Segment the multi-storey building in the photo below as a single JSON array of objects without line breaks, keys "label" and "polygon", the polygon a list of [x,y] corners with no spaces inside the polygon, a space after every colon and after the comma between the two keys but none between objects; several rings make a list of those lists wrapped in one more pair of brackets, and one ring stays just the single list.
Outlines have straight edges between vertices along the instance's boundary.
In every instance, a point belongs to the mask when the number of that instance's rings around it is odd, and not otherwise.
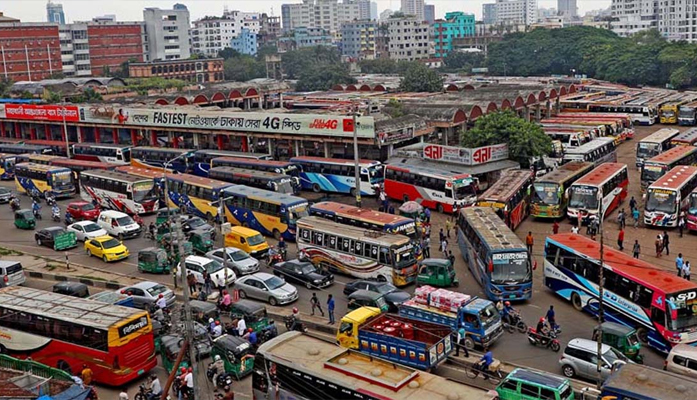
[{"label": "multi-storey building", "polygon": [[189,37],[190,17],[188,9],[183,4],[175,4],[172,10],[164,10],[157,8],[146,8],[143,12],[145,27],[147,35],[147,61],[162,60],[185,59],[190,57]]},{"label": "multi-storey building", "polygon": [[485,23],[499,25],[515,25],[519,24],[530,25],[537,21],[537,0],[496,0],[496,3],[483,4],[483,15]]},{"label": "multi-storey building", "polygon": [[440,58],[446,57],[449,52],[453,50],[453,41],[457,39],[475,35],[475,18],[474,14],[469,14],[462,12],[450,12],[445,14],[445,20],[437,20],[433,25],[433,33],[435,57]]},{"label": "multi-storey building", "polygon": [[352,21],[360,18],[360,4],[351,0],[344,0],[342,3],[337,0],[303,0],[303,3],[285,4],[282,5],[282,27],[284,32],[290,32],[299,27],[312,28],[323,28],[333,35],[338,35],[341,23],[345,21]]},{"label": "multi-storey building", "polygon": [[482,10],[482,23],[486,25],[491,25],[496,24],[496,3],[484,3]]},{"label": "multi-storey building", "polygon": [[241,32],[235,37],[231,39],[230,46],[233,49],[243,54],[255,56],[257,53],[258,47],[257,38],[257,34],[246,28],[242,28]]},{"label": "multi-storey building", "polygon": [[354,59],[371,59],[375,58],[376,52],[376,38],[378,26],[376,21],[364,20],[359,20],[355,21],[347,22],[342,23],[341,30],[341,45],[342,55]]},{"label": "multi-storey building", "polygon": [[434,23],[436,19],[435,14],[435,5],[424,4],[424,20],[428,22],[429,24],[433,24]]},{"label": "multi-storey building", "polygon": [[52,74],[62,72],[61,52],[57,24],[36,23],[1,23],[0,28],[0,49],[2,65],[0,67],[0,77],[15,81],[48,79]]},{"label": "multi-storey building", "polygon": [[270,45],[275,45],[276,42],[281,33],[281,17],[277,16],[270,16],[266,13],[262,13],[260,21],[260,26],[259,33],[257,39],[259,46]]},{"label": "multi-storey building", "polygon": [[649,29],[658,28],[659,14],[659,0],[613,0],[611,6],[612,20],[611,24],[612,30],[620,36],[626,37],[643,30]]},{"label": "multi-storey building", "polygon": [[293,51],[305,47],[310,47],[322,45],[332,45],[333,41],[333,36],[326,30],[322,28],[299,27],[294,29],[290,35],[280,38],[277,43],[279,52]]},{"label": "multi-storey building", "polygon": [[226,11],[222,17],[208,17],[195,21],[190,32],[191,40],[191,52],[211,56],[216,56],[223,49],[230,47],[231,40],[239,36],[243,29],[253,32],[256,36],[260,31],[261,23],[261,16],[257,13],[253,13],[237,11]]},{"label": "multi-storey building", "polygon": [[224,61],[221,57],[212,59],[182,60],[159,61],[143,63],[129,63],[129,76],[138,78],[161,77],[172,79],[179,79],[197,83],[216,82],[224,80],[224,69],[223,65]]},{"label": "multi-storey building", "polygon": [[49,0],[46,6],[47,16],[47,21],[50,23],[61,24],[65,24],[65,17],[62,4],[53,3],[53,2]]},{"label": "multi-storey building", "polygon": [[557,6],[558,14],[563,17],[567,19],[572,19],[577,17],[578,15],[577,0],[557,0]]},{"label": "multi-storey building", "polygon": [[415,17],[419,21],[425,21],[424,10],[424,0],[401,0],[401,7],[400,11],[407,16],[411,16]]},{"label": "multi-storey building", "polygon": [[432,58],[434,53],[433,42],[431,38],[432,34],[431,26],[423,20],[416,17],[404,17],[400,18],[389,18],[388,23],[389,47],[389,58],[396,60],[404,60],[409,61]]}]

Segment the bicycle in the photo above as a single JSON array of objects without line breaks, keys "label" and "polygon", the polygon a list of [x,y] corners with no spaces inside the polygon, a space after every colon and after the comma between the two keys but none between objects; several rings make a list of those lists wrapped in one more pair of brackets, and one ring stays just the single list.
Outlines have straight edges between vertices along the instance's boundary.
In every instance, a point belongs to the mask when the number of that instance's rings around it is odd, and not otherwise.
[{"label": "bicycle", "polygon": [[501,362],[495,359],[489,366],[486,371],[482,371],[482,363],[481,361],[474,364],[466,370],[466,376],[470,379],[475,379],[481,375],[485,380],[489,380],[493,385],[498,385],[501,381],[503,379],[503,375],[501,371]]}]

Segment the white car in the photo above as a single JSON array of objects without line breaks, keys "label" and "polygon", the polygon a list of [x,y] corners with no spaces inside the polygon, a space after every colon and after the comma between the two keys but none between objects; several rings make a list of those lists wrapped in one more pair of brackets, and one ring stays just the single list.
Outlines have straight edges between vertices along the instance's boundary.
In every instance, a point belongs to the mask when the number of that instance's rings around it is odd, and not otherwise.
[{"label": "white car", "polygon": [[99,226],[106,230],[108,234],[119,239],[121,241],[126,238],[133,238],[139,236],[141,233],[142,229],[139,224],[134,221],[129,215],[118,211],[110,210],[102,211],[99,216],[97,222]]},{"label": "white car", "polygon": [[[224,267],[223,264],[215,260],[204,257],[191,255],[184,260],[187,271],[187,273],[191,271],[196,278],[198,283],[202,285],[205,284],[203,276],[203,271],[207,271],[213,281],[214,285],[217,284],[219,276],[223,278],[227,286],[234,283],[237,278],[234,271],[232,269]],[[178,268],[177,273],[177,277],[180,278],[182,269]]]},{"label": "white car", "polygon": [[90,221],[81,221],[72,224],[67,227],[67,230],[75,233],[76,239],[83,242],[88,239],[92,239],[98,237],[107,235],[109,233],[94,222]]}]

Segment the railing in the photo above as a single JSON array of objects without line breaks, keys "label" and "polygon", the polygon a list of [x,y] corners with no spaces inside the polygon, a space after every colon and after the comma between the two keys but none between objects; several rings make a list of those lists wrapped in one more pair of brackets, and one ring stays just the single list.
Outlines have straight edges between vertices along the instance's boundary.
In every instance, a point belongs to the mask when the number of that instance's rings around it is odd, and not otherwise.
[{"label": "railing", "polygon": [[28,372],[33,375],[48,379],[54,379],[72,382],[73,380],[70,374],[57,368],[53,368],[43,364],[30,360],[21,360],[6,355],[0,354],[0,369],[8,369],[16,371]]}]

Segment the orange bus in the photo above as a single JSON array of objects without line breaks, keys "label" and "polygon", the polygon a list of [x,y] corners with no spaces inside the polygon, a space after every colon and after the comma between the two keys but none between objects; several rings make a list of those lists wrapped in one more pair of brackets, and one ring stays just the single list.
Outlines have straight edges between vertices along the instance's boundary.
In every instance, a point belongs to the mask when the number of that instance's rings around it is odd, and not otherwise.
[{"label": "orange bus", "polygon": [[504,172],[500,179],[479,196],[477,205],[483,207],[489,207],[493,208],[511,230],[515,230],[529,213],[529,209],[533,178],[532,172],[528,170],[512,170]]},{"label": "orange bus", "polygon": [[[567,210],[567,216],[574,221],[589,215],[599,215],[603,217],[617,208],[620,202],[625,199],[627,195],[629,182],[627,165],[618,163],[604,163],[597,167],[587,174],[583,176],[571,185],[569,189],[569,202]],[[602,214],[600,208],[600,196],[602,196]]]},{"label": "orange bus", "polygon": [[316,203],[311,205],[309,211],[311,215],[322,217],[339,223],[382,232],[407,235],[413,241],[417,239],[416,225],[414,219],[398,215],[375,211],[371,209],[357,207],[336,202],[327,201]]},{"label": "orange bus", "polygon": [[645,161],[641,171],[641,189],[644,190],[668,171],[677,166],[682,165],[693,165],[697,164],[697,147],[691,146],[676,146],[664,152]]},{"label": "orange bus", "polygon": [[697,146],[697,128],[691,128],[681,133],[677,136],[671,140],[671,146],[685,146],[683,145],[692,146]]}]

